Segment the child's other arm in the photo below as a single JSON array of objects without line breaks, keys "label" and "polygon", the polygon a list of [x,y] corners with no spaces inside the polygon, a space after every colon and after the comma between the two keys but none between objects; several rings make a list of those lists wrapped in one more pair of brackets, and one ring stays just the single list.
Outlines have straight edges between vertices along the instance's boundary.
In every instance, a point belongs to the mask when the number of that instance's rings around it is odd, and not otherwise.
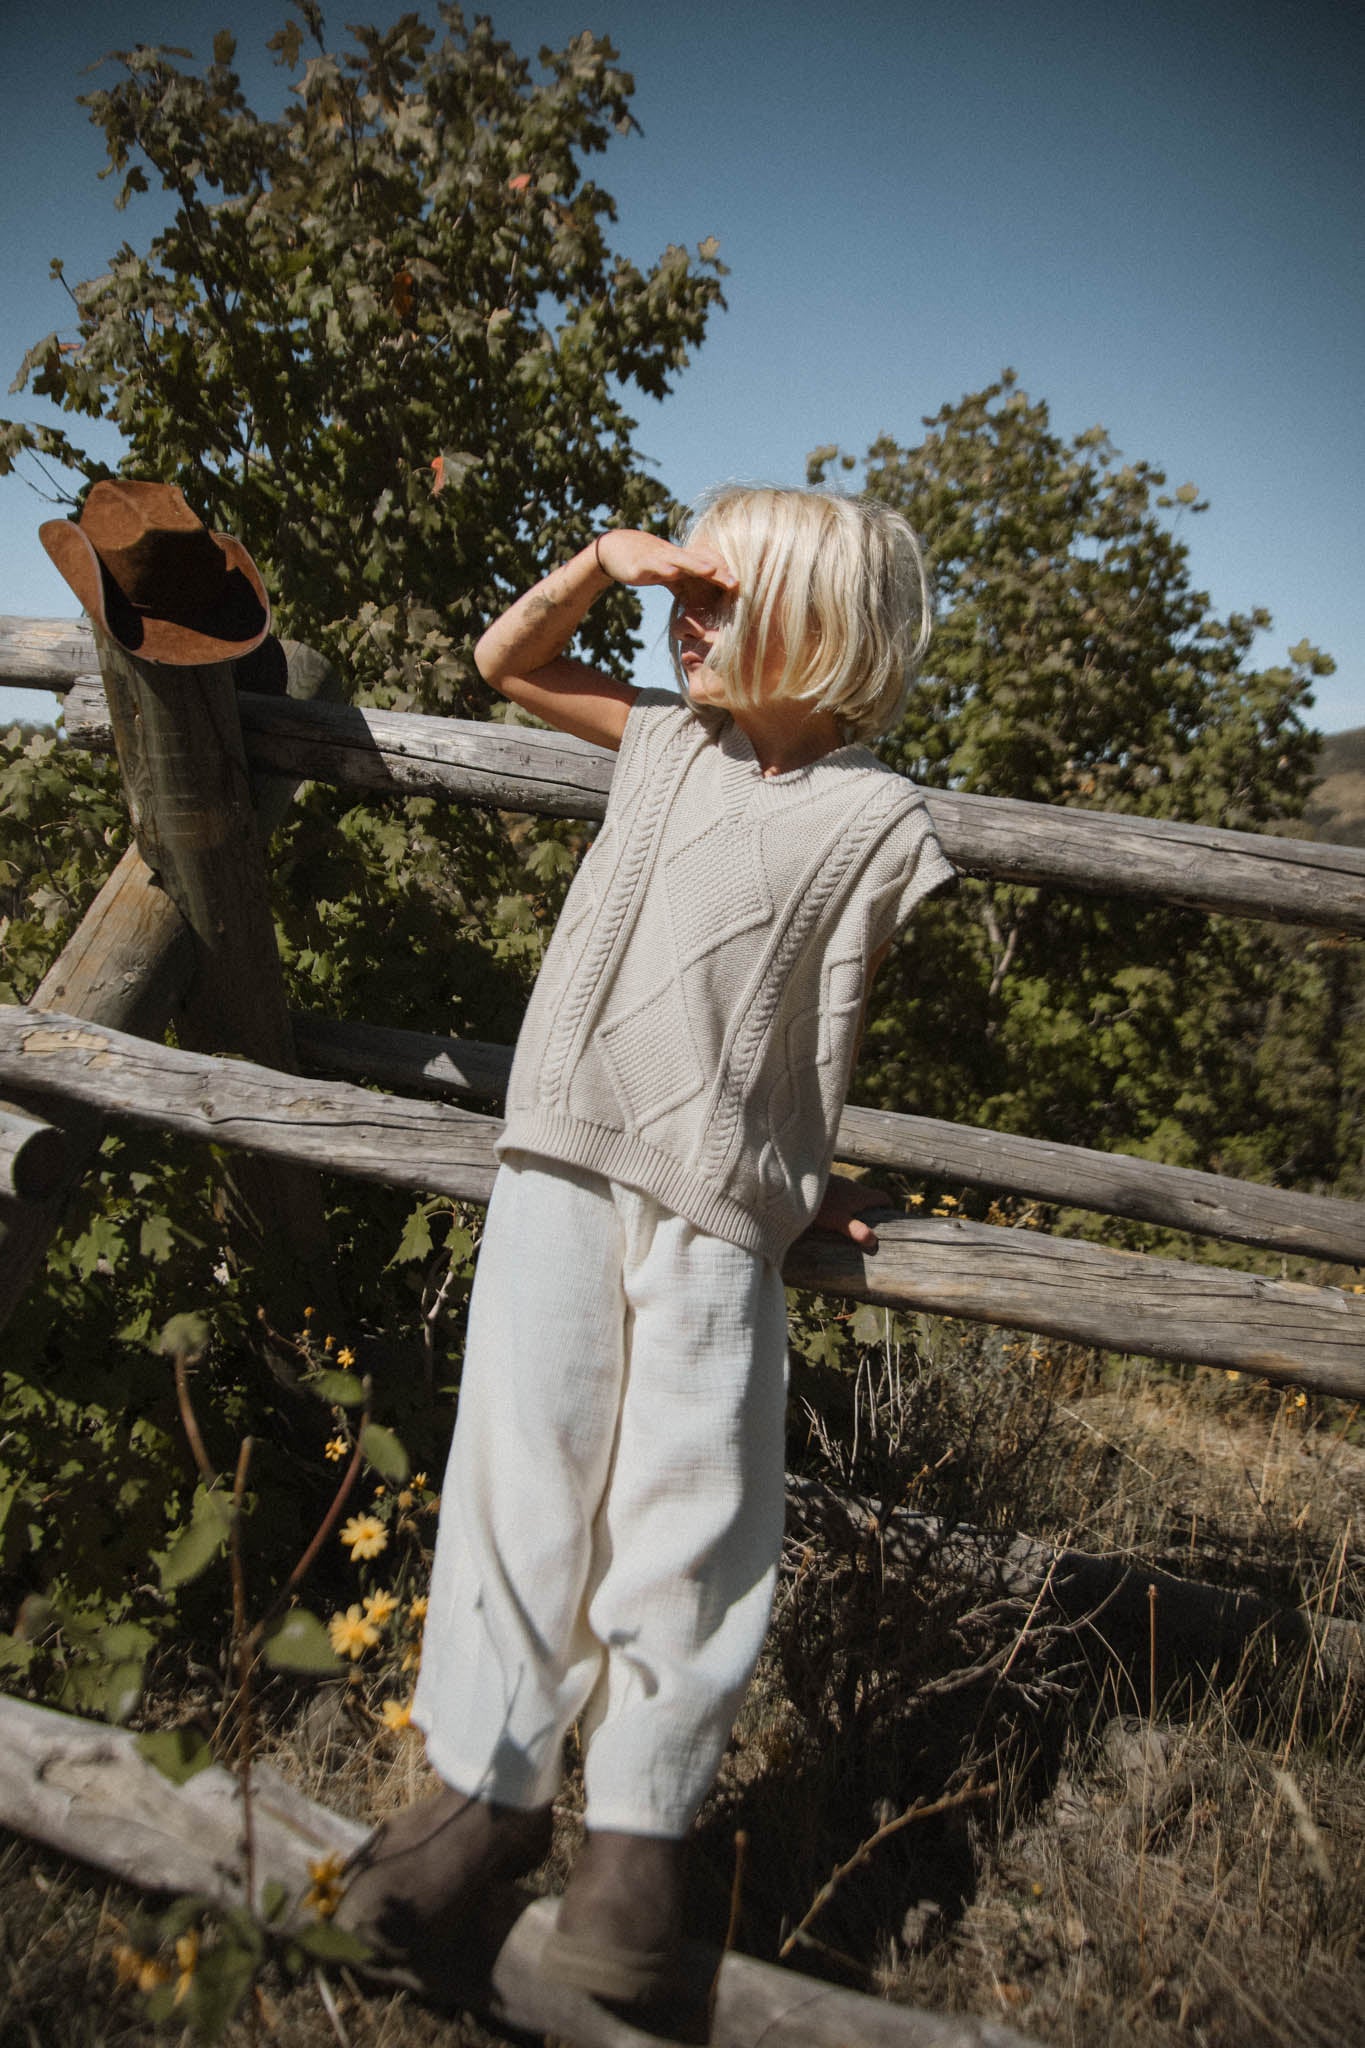
[{"label": "child's other arm", "polygon": [[[878,1250],[878,1238],[866,1217],[895,1207],[888,1192],[875,1184],[857,1181],[839,1174],[831,1174],[810,1228],[832,1235],[847,1236],[866,1253],[873,1256]],[[861,1049],[873,981],[890,950],[891,940],[887,942],[872,955],[867,974],[862,1015],[860,1020],[853,1058],[855,1067]]]},{"label": "child's other arm", "polygon": [[484,634],[475,648],[475,663],[486,682],[554,727],[613,750],[619,748],[629,710],[639,691],[589,664],[565,657],[564,651],[595,599],[615,581],[639,586],[662,585],[677,590],[703,582],[733,592],[736,579],[713,549],[683,549],[644,532],[612,529],[520,597]]}]

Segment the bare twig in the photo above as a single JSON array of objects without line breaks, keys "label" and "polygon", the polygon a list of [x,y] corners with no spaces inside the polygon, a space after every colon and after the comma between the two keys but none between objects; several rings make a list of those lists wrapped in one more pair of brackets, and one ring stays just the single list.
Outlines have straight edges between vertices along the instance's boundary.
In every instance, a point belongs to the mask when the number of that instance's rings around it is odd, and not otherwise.
[{"label": "bare twig", "polygon": [[255,1849],[250,1777],[254,1736],[252,1721],[252,1682],[257,1639],[247,1626],[246,1581],[241,1539],[242,1506],[253,1441],[249,1435],[242,1441],[235,1473],[229,1539],[229,1550],[233,1605],[233,1639],[237,1680],[235,1745],[242,1804],[245,1893],[249,1904],[255,1900]]},{"label": "bare twig", "polygon": [[180,1416],[189,1446],[206,1488],[212,1489],[216,1483],[217,1473],[208,1457],[190,1395],[188,1377],[188,1368],[191,1357],[197,1359],[202,1353],[189,1354],[177,1349],[173,1361],[174,1380]]},{"label": "bare twig", "polygon": [[728,1922],[723,1943],[711,1984],[708,1999],[708,2011],[714,2017],[715,2003],[719,1991],[720,1976],[725,1957],[734,1947],[738,1934],[741,1913],[743,1881],[749,1838],[747,1832],[741,1829],[736,1831],[734,1838],[734,1861]]},{"label": "bare twig", "polygon": [[253,1651],[271,1623],[283,1609],[313,1564],[340,1517],[357,1479],[363,1458],[363,1438],[370,1418],[372,1383],[368,1374],[362,1381],[365,1398],[352,1456],[334,1497],[317,1531],[291,1572],[279,1594],[254,1627],[251,1638]]},{"label": "bare twig", "polygon": [[962,1790],[930,1804],[917,1800],[898,1816],[885,1823],[863,1842],[846,1862],[838,1866],[816,1895],[801,1920],[783,1942],[778,1957],[785,1958],[798,1943],[809,1938],[806,1932],[845,1877],[869,1859],[874,1850],[893,1835],[915,1822],[935,1817],[994,1797],[1001,1788],[996,1780],[980,1786],[971,1781]]}]

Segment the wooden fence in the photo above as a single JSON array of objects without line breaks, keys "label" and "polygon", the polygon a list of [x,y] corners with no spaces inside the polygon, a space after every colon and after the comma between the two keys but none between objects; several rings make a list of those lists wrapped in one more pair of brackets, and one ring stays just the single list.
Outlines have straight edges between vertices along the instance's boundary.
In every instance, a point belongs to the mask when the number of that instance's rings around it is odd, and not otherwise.
[{"label": "wooden fence", "polygon": [[[27,1007],[0,1011],[0,1088],[15,1099],[8,1112],[48,1124],[47,1165],[37,1186],[4,1179],[12,1133],[0,1112],[0,1320],[28,1281],[107,1117],[143,1123],[238,1149],[235,1212],[250,1249],[317,1270],[323,1238],[316,1169],[483,1201],[491,1185],[497,1118],[459,1107],[461,1098],[496,1099],[505,1081],[510,1050],[288,1012],[267,909],[263,844],[299,781],[583,819],[602,817],[614,758],[585,743],[542,730],[356,709],[335,701],[335,680],[308,648],[285,647],[286,695],[246,687],[261,670],[154,668],[69,621],[0,620],[0,682],[62,692],[67,743],[117,752],[137,840]],[[1353,1399],[1365,1398],[1365,1296],[945,1217],[881,1221],[875,1258],[835,1239],[804,1238],[786,1264],[789,1283],[875,1303],[969,1318],[1142,1355],[1222,1366]],[[1297,840],[931,791],[925,797],[947,854],[964,873],[1365,934],[1365,851]],[[839,1128],[839,1158],[1130,1218],[1359,1269],[1365,1265],[1365,1205],[927,1119],[848,1107]],[[179,1047],[160,1042],[174,1016]]]}]

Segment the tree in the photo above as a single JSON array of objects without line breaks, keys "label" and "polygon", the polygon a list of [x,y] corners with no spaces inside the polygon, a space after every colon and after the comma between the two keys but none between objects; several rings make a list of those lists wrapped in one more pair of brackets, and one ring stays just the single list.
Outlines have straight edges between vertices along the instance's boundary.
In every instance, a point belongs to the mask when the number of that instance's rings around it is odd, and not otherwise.
[{"label": "tree", "polygon": [[[140,47],[117,55],[120,76],[84,102],[105,136],[119,204],[159,183],[172,217],[143,253],[125,242],[102,277],[73,287],[77,341],[47,335],[26,357],[20,379],[74,416],[115,420],[128,442],[123,472],[178,482],[201,517],[247,543],[273,592],[277,628],[330,654],[354,697],[485,717],[492,708],[469,653],[487,618],[607,519],[658,527],[672,502],[635,453],[626,394],[664,395],[721,302],[717,244],[669,249],[646,271],[612,248],[613,199],[582,167],[631,125],[631,83],[609,42],[586,34],[533,69],[483,21],[442,6],[439,31],[410,13],[387,31],[359,27],[344,54],[331,48],[317,0],[301,0],[270,46],[295,82],[285,113],[264,119],[245,103],[226,31],[201,71],[181,52]],[[130,1546],[64,1542],[62,1516],[48,1517],[55,1444],[71,1440],[63,1485],[81,1491],[149,1413],[147,1339],[172,1310],[210,1308],[221,1336],[213,1379],[220,1414],[239,1420],[245,1397],[231,1324],[251,1326],[253,1298],[225,1282],[203,1155],[127,1132],[109,1142],[9,1346],[17,1393],[37,1420],[0,1461],[0,1575],[120,1619]],[[272,846],[278,930],[291,998],[298,1006],[509,1040],[572,861],[572,833],[414,801],[379,809],[314,785]],[[11,829],[1,831],[0,999],[24,1000],[121,847],[126,829],[112,778],[14,733],[3,766]],[[333,1188],[331,1222],[352,1336],[370,1363],[382,1331],[391,1363],[415,1324],[439,1340],[438,1301],[457,1319],[470,1263],[470,1237],[445,1203],[444,1226],[399,1194],[352,1185]],[[105,472],[67,430],[0,423],[0,475],[25,462],[67,470],[72,494]],[[634,594],[619,589],[594,608],[583,637],[597,660],[623,668],[640,614]],[[404,1425],[424,1383],[452,1377],[418,1343],[379,1396]],[[291,1500],[308,1483],[296,1462],[276,1491]],[[144,1505],[156,1531],[175,1510],[159,1494]],[[264,1442],[282,1437],[252,1388]],[[140,1520],[131,1546],[144,1561],[149,1535]]]},{"label": "tree", "polygon": [[[317,0],[297,0],[297,15],[268,45],[296,81],[285,113],[264,119],[245,104],[226,30],[201,75],[175,61],[187,53],[145,48],[116,53],[123,76],[85,101],[104,134],[120,207],[155,179],[172,200],[172,219],[143,255],[125,242],[103,277],[73,288],[79,343],[46,336],[26,357],[21,377],[72,413],[116,420],[129,443],[123,471],[177,481],[207,522],[238,534],[263,566],[279,627],[334,657],[353,696],[391,705],[500,716],[473,670],[469,646],[489,616],[606,519],[658,526],[672,502],[636,457],[624,391],[663,396],[721,302],[717,243],[670,248],[645,272],[610,247],[611,195],[583,175],[582,162],[629,128],[632,85],[609,42],[586,34],[543,60],[543,82],[487,22],[443,5],[441,33],[411,13],[385,32],[359,27],[345,55],[331,49]],[[371,1015],[507,1034],[570,862],[561,827],[535,825],[511,847],[500,826],[416,804],[383,812],[316,795],[291,830],[277,903],[285,952],[312,996]],[[61,463],[88,480],[104,472],[64,431],[0,423],[0,475],[26,458]],[[627,662],[640,613],[634,594],[620,589],[593,610],[582,636],[592,656],[617,669]],[[508,967],[490,976],[469,972],[470,955]],[[394,940],[381,964],[373,940],[381,928]]]},{"label": "tree", "polygon": [[[321,643],[374,698],[451,710],[486,701],[472,683],[465,642],[500,604],[606,516],[655,523],[669,507],[665,489],[641,471],[619,386],[663,396],[720,299],[717,243],[671,248],[645,273],[608,245],[614,202],[579,166],[629,127],[632,84],[608,41],[585,34],[546,59],[542,83],[482,17],[469,28],[457,6],[442,6],[443,35],[410,13],[389,30],[353,29],[356,50],[333,53],[316,0],[299,0],[307,35],[292,21],[269,45],[298,79],[283,115],[262,119],[245,104],[226,31],[201,77],[158,48],[115,53],[125,76],[84,101],[105,136],[120,207],[154,177],[173,200],[174,218],[143,255],[124,243],[105,276],[73,289],[80,340],[73,350],[49,334],[27,355],[22,375],[72,413],[115,419],[130,443],[124,471],[178,480],[202,517],[242,537],[267,572],[283,630]],[[94,477],[100,470],[61,432],[8,423],[0,440],[0,471],[31,450]],[[621,660],[638,613],[625,595],[595,609],[588,634],[599,658]]]},{"label": "tree", "polygon": [[[1237,829],[1281,829],[1302,811],[1317,737],[1303,723],[1314,676],[1331,672],[1331,660],[1302,642],[1283,665],[1257,671],[1247,659],[1266,612],[1218,619],[1190,578],[1187,547],[1168,518],[1205,510],[1193,483],[1168,494],[1159,469],[1123,461],[1099,426],[1065,443],[1008,371],[998,383],[938,412],[916,447],[881,438],[866,457],[866,490],[903,511],[928,543],[940,614],[927,669],[887,750],[898,767],[925,784],[1050,803],[1196,820]],[[1299,1184],[1333,1182],[1349,1154],[1335,1074],[1329,984],[1338,971],[1326,954],[1277,932],[1155,907],[972,882],[954,900],[932,907],[886,977],[861,1090],[879,1101],[1060,1139]],[[811,456],[811,479],[822,480],[839,453],[827,447]]]}]

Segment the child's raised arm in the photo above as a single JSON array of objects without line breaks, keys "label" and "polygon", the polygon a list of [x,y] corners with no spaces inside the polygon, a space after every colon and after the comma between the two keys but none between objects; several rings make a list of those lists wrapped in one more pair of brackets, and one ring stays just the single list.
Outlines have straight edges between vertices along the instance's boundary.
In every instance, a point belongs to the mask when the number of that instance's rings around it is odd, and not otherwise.
[{"label": "child's raised arm", "polygon": [[555,727],[613,750],[618,749],[637,689],[584,662],[566,658],[563,652],[594,600],[615,581],[638,586],[661,585],[679,593],[706,584],[731,595],[737,586],[733,573],[713,548],[682,548],[645,532],[616,529],[606,532],[524,594],[486,630],[474,651],[479,674],[493,687]]}]

